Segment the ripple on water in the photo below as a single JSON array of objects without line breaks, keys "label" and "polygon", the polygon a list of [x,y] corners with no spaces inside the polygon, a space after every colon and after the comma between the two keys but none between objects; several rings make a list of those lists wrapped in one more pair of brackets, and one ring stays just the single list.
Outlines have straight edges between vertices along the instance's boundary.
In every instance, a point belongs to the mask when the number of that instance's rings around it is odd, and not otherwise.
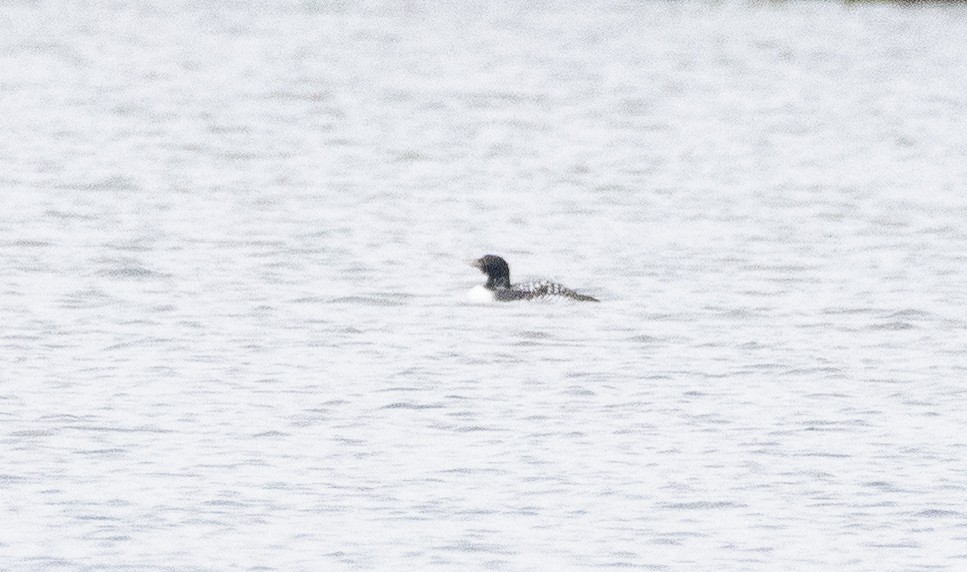
[{"label": "ripple on water", "polygon": [[407,305],[407,301],[404,296],[397,294],[385,294],[383,295],[356,295],[333,298],[329,300],[329,304],[354,305],[374,307],[398,307]]},{"label": "ripple on water", "polygon": [[131,257],[106,257],[94,261],[100,266],[96,273],[99,276],[119,280],[147,280],[170,277],[170,275],[161,273],[150,269],[139,260]]}]

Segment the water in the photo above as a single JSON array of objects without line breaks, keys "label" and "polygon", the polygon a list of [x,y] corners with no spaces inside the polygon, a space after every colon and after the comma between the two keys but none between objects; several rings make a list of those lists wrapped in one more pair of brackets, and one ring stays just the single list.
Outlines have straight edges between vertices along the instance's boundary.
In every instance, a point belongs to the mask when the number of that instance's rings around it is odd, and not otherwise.
[{"label": "water", "polygon": [[[0,268],[0,454],[0,568],[5,569],[683,569],[961,569],[967,566],[967,349],[967,73],[967,11],[964,6],[812,3],[473,4],[429,12],[416,5],[230,2],[97,4],[8,2],[0,6]],[[483,278],[466,261],[486,253],[505,255],[515,278],[553,278],[604,302],[470,305],[465,292]]]}]

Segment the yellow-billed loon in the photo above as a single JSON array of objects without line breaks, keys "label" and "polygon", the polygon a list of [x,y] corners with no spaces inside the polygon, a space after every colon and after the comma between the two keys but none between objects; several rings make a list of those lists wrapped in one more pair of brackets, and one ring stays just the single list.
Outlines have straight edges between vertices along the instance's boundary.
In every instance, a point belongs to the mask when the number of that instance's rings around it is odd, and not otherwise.
[{"label": "yellow-billed loon", "polygon": [[560,284],[543,280],[533,282],[517,284],[511,284],[509,267],[506,261],[499,256],[487,254],[471,263],[489,277],[485,285],[474,288],[470,293],[470,299],[477,301],[507,301],[530,300],[555,296],[564,297],[580,301],[588,301],[599,302],[593,297],[578,293]]}]

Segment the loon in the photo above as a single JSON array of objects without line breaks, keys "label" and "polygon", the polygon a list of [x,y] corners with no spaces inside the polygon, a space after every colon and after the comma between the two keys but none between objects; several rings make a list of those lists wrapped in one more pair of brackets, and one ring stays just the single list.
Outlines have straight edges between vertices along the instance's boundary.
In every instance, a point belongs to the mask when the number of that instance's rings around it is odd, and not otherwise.
[{"label": "loon", "polygon": [[487,254],[471,263],[488,277],[486,284],[473,289],[470,294],[471,298],[478,301],[510,301],[538,299],[553,296],[565,297],[580,301],[586,301],[599,302],[596,298],[576,292],[560,284],[543,280],[528,283],[516,284],[511,284],[509,267],[506,261],[499,256]]}]

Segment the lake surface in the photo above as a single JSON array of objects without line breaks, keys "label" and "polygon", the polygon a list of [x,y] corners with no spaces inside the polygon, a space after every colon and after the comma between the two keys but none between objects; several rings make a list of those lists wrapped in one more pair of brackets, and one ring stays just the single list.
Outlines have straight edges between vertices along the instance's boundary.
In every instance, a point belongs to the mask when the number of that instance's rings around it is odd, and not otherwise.
[{"label": "lake surface", "polygon": [[[799,3],[465,3],[432,11],[413,4],[297,2],[50,3],[12,1],[0,5],[0,511],[0,569],[89,570],[494,570],[965,569],[967,557],[967,6]],[[515,279],[550,278],[602,299],[602,303],[544,302],[475,306],[465,293],[484,278],[467,262],[488,252],[507,257]]]}]

